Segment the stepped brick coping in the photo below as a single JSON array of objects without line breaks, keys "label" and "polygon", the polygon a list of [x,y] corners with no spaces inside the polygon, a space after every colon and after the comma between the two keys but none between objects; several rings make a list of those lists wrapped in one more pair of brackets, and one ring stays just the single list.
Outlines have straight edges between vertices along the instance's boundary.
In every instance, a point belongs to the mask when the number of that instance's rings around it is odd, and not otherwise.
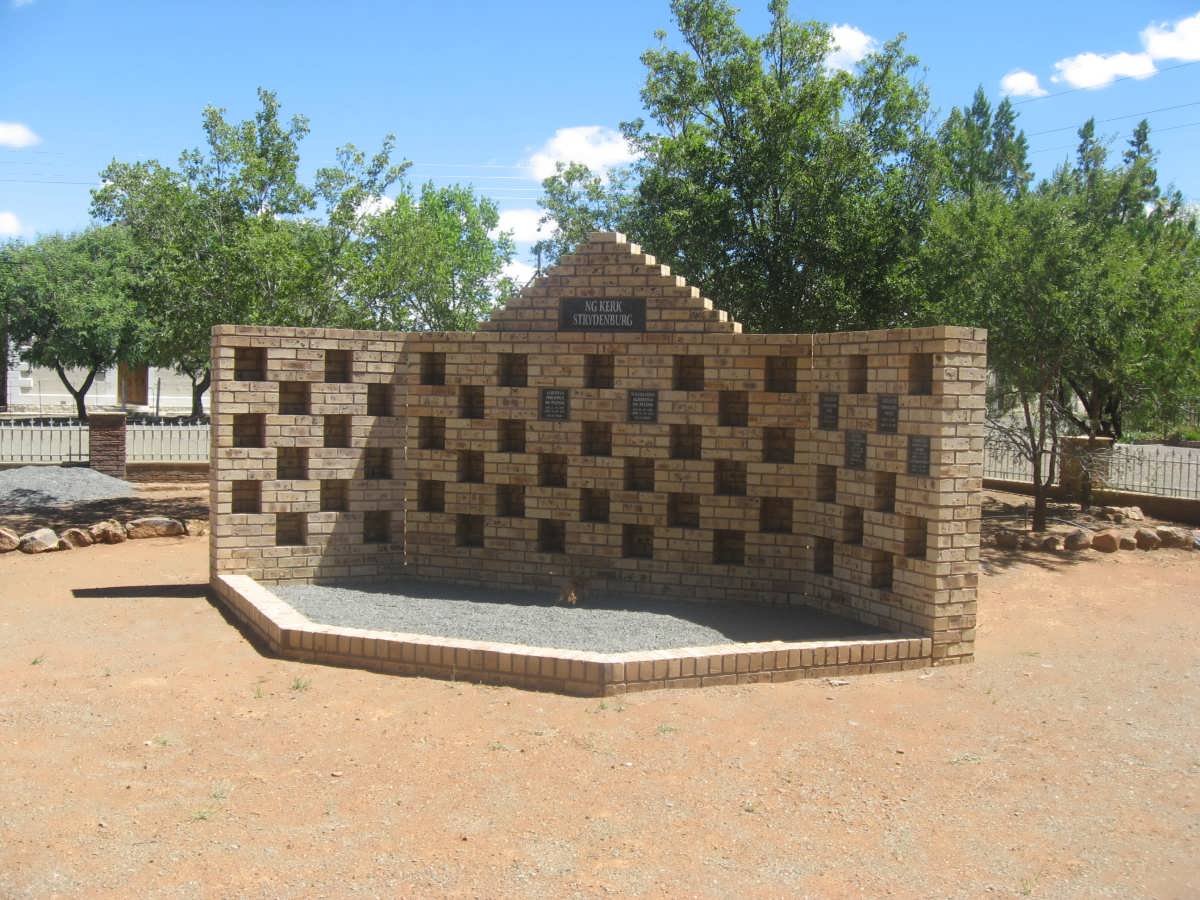
[{"label": "stepped brick coping", "polygon": [[341,627],[315,623],[251,577],[233,574],[216,574],[212,581],[212,588],[226,607],[282,658],[391,673],[510,686],[582,696],[608,696],[645,690],[784,681],[825,676],[862,674],[930,667],[932,639],[905,635],[850,636],[841,640],[747,643],[606,654]]}]

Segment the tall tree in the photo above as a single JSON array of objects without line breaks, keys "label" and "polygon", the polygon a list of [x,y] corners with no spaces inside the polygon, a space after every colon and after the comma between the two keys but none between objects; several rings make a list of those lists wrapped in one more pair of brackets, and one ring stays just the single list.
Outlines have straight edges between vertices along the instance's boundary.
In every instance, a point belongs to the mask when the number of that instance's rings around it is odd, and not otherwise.
[{"label": "tall tree", "polygon": [[759,38],[746,34],[737,24],[734,8],[724,0],[672,0],[671,9],[683,43],[677,50],[660,34],[660,45],[642,54],[647,73],[641,97],[651,120],[626,123],[622,130],[639,154],[627,207],[576,170],[563,171],[547,184],[546,210],[578,231],[573,213],[615,212],[626,230],[691,279],[704,286],[750,328],[767,331],[831,330],[903,322],[913,290],[911,265],[935,191],[936,147],[926,128],[928,102],[925,88],[914,79],[917,62],[897,38],[865,58],[853,73],[829,68],[833,39],[826,25],[792,21],[786,0],[770,0],[771,28]]},{"label": "tall tree", "polygon": [[[86,397],[98,373],[120,362],[137,363],[143,361],[145,344],[144,322],[135,300],[138,265],[134,259],[135,249],[127,231],[119,226],[91,229],[75,236],[50,235],[16,251],[7,312],[11,339],[21,347],[21,357],[32,364],[53,369],[75,401],[79,418],[87,420]],[[80,370],[77,384],[68,370]]]},{"label": "tall tree", "polygon": [[494,202],[477,196],[470,187],[456,186],[438,188],[427,182],[416,196],[406,187],[387,210],[363,218],[359,226],[361,239],[356,245],[360,255],[347,289],[353,294],[355,306],[368,316],[370,327],[404,330],[472,330],[488,315],[498,301],[516,289],[501,272],[514,254],[510,235],[496,232],[500,218]]},{"label": "tall tree", "polygon": [[[173,366],[193,380],[193,415],[202,413],[202,398],[210,382],[209,345],[212,326],[223,323],[254,324],[343,325],[358,323],[338,292],[351,211],[365,198],[380,195],[404,170],[389,164],[390,137],[379,154],[367,161],[352,145],[339,151],[340,167],[321,170],[315,191],[298,178],[299,144],[310,128],[302,115],[284,123],[275,94],[259,89],[260,108],[251,121],[228,123],[223,110],[208,106],[202,116],[208,146],[182,153],[176,170],[154,161],[133,163],[112,162],[102,173],[103,186],[93,192],[93,214],[103,221],[126,223],[146,257],[148,277],[143,287],[145,306],[154,325],[151,352],[154,363]],[[320,199],[327,205],[328,218],[322,226],[312,214]]]}]

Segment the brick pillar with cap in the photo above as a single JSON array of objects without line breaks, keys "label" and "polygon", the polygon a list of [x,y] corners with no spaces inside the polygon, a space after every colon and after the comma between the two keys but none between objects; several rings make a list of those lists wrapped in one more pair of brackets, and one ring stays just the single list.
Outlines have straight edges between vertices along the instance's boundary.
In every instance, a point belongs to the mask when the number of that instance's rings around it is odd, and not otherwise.
[{"label": "brick pillar with cap", "polygon": [[97,471],[121,479],[126,478],[126,415],[122,413],[91,413],[88,418],[89,434],[89,455],[90,467]]}]

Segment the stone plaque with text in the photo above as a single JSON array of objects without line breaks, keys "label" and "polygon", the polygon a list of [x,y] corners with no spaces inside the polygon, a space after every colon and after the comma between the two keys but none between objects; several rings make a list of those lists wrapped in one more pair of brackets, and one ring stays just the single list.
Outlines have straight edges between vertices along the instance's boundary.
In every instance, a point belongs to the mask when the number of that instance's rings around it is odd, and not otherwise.
[{"label": "stone plaque with text", "polygon": [[845,457],[844,464],[847,469],[862,470],[866,468],[867,460],[867,438],[865,432],[859,431],[847,431],[845,437]]},{"label": "stone plaque with text", "polygon": [[559,331],[608,332],[644,332],[646,328],[646,300],[642,298],[597,299],[593,298],[564,298],[559,301],[560,322]]},{"label": "stone plaque with text", "polygon": [[930,475],[930,438],[926,436],[908,436],[908,454],[907,471],[909,475],[926,476]]},{"label": "stone plaque with text", "polygon": [[540,407],[540,418],[544,420],[566,421],[569,417],[569,395],[566,389],[545,388],[541,390]]},{"label": "stone plaque with text", "polygon": [[837,430],[839,419],[839,395],[835,393],[821,393],[819,397],[818,420],[818,427],[822,430]]},{"label": "stone plaque with text", "polygon": [[657,390],[630,390],[628,401],[628,421],[639,423],[657,423]]},{"label": "stone plaque with text", "polygon": [[899,408],[899,399],[897,395],[891,394],[882,394],[878,396],[877,407],[877,429],[879,433],[894,434],[898,432]]}]

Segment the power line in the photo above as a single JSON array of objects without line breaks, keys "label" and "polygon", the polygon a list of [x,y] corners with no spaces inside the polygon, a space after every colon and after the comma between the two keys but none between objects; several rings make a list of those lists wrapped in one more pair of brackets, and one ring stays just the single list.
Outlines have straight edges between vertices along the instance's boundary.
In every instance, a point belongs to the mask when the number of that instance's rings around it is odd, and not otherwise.
[{"label": "power line", "polygon": [[[1200,121],[1189,123],[1157,129],[1151,133],[1157,135],[1166,132],[1200,126]],[[1049,152],[1066,149],[1075,149],[1079,144],[1073,144],[1030,151],[1031,154]]]},{"label": "power line", "polygon": [[[1170,111],[1200,105],[1200,101],[1192,102],[1165,107],[1098,120],[1097,125],[1156,113]],[[1025,136],[1032,137],[1070,130],[1079,127],[1072,125],[1030,133]]]},{"label": "power line", "polygon": [[1093,90],[1099,87],[1105,87],[1116,82],[1134,79],[1141,80],[1154,75],[1198,64],[1200,60],[1196,60],[1158,69],[1148,76],[1135,76],[1131,75],[1119,76],[1104,85],[1093,87],[1079,87],[1035,97],[1029,98],[1015,102],[1013,106],[1021,105],[1062,96],[1085,90]]}]

